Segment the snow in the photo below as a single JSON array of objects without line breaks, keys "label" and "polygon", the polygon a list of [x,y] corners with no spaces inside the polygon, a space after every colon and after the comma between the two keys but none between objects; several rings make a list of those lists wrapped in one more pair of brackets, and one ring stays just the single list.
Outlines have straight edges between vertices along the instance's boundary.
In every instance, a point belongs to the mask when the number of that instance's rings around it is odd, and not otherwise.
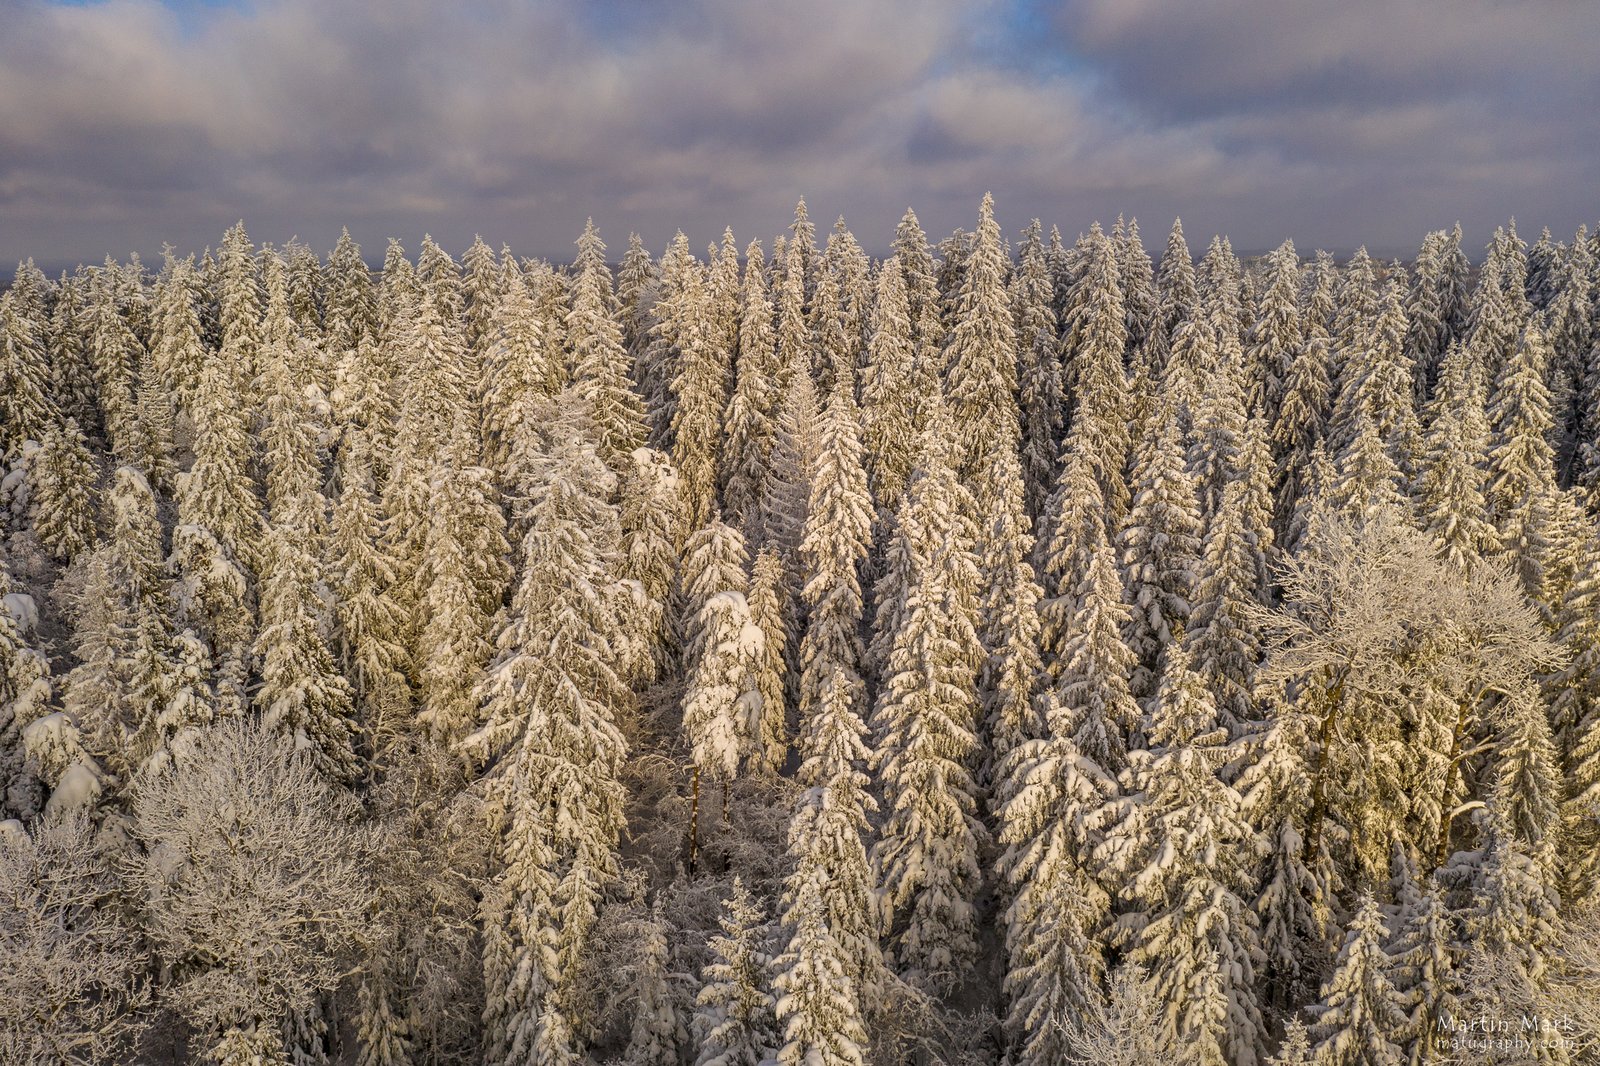
[{"label": "snow", "polygon": [[33,596],[22,593],[7,593],[0,602],[6,611],[15,621],[24,637],[30,637],[38,633],[39,611]]}]

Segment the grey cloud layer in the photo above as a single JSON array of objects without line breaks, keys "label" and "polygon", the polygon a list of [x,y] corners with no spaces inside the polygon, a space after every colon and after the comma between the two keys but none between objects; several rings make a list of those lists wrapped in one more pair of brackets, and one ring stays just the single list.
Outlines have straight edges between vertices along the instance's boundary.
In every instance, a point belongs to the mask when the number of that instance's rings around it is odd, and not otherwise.
[{"label": "grey cloud layer", "polygon": [[[1302,243],[1411,245],[1424,229],[1460,218],[1480,228],[1511,212],[1566,228],[1594,212],[1596,73],[1583,54],[1597,27],[1589,4],[1426,0],[1306,6],[1274,0],[1084,0],[1025,24],[1010,4],[903,0],[744,1],[438,4],[409,0],[268,0],[187,23],[153,0],[62,7],[31,0],[0,0],[0,257],[56,262],[211,242],[241,215],[260,239],[301,236],[325,248],[345,223],[375,253],[391,233],[413,242],[425,230],[457,249],[478,232],[527,254],[563,255],[589,213],[616,247],[636,228],[657,248],[680,226],[700,245],[732,223],[741,239],[776,232],[802,192],[823,224],[842,211],[868,246],[879,250],[908,202],[936,235],[970,220],[981,192],[993,188],[1008,226],[1038,213],[1071,231],[1122,210],[1141,214],[1150,233],[1181,211],[1192,232],[1228,231],[1242,248],[1293,236]],[[1056,64],[1009,62],[1008,50],[1059,56]]]}]

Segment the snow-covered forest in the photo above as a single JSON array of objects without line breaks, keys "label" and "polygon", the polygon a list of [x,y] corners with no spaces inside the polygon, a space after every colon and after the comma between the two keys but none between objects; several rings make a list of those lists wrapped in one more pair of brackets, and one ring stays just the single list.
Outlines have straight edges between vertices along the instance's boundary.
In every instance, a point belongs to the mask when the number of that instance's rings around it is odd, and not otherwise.
[{"label": "snow-covered forest", "polygon": [[609,250],[591,224],[568,263],[391,240],[376,271],[347,233],[331,251],[254,244],[240,223],[211,250],[81,268],[52,279],[25,262],[0,300],[0,1055],[5,1064],[709,1065],[1346,1066],[1600,1062],[1600,236],[1431,233],[1409,264],[1279,249],[1243,259],[1219,236],[1194,257],[1179,223],[1152,254],[1135,223],[1003,233],[986,196],[971,230],[930,238],[909,210],[876,260],[841,221],[820,235],[804,207],[774,240]]}]

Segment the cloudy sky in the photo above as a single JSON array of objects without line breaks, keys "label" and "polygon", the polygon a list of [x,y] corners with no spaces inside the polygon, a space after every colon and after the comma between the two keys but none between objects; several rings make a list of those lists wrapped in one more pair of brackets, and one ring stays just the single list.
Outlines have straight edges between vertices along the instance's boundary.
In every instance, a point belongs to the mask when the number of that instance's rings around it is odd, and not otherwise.
[{"label": "cloudy sky", "polygon": [[1474,249],[1510,214],[1530,237],[1544,224],[1563,235],[1600,214],[1600,5],[1586,0],[967,0],[614,0],[448,3],[419,0],[91,0],[0,0],[0,262],[31,255],[46,265],[208,245],[241,216],[256,240],[303,239],[326,250],[346,224],[372,258],[396,235],[412,250],[424,231],[458,253],[477,232],[522,254],[564,257],[589,214],[617,252],[634,229],[657,251],[681,227],[700,248],[731,224],[741,241],[779,232],[802,194],[822,228],[841,213],[868,249],[881,252],[908,203],[936,237],[971,222],[988,188],[1010,233],[1036,214],[1071,236],[1094,220],[1136,214],[1154,250],[1178,213],[1194,244],[1223,231],[1243,250],[1278,243],[1407,253],[1427,230],[1462,220]]}]

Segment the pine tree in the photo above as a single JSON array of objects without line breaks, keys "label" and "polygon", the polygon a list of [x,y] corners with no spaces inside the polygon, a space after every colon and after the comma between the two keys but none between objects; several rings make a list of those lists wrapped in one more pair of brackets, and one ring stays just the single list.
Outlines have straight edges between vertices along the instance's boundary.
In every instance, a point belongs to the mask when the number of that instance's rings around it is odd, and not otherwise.
[{"label": "pine tree", "polygon": [[974,899],[980,874],[977,853],[982,834],[977,818],[973,764],[977,740],[978,710],[974,681],[984,653],[976,632],[978,576],[961,488],[947,458],[947,423],[937,413],[923,436],[919,458],[895,527],[910,564],[904,604],[874,714],[877,754],[888,812],[871,855],[879,894],[898,965],[909,982],[935,991],[953,988],[976,949]]},{"label": "pine tree", "polygon": [[764,922],[760,906],[736,876],[729,897],[723,900],[719,923],[722,933],[709,938],[711,959],[702,971],[693,1028],[699,1047],[694,1066],[758,1066],[776,1052],[778,1034],[772,994],[767,990],[767,971],[771,965],[764,940]]},{"label": "pine tree", "polygon": [[[1264,1028],[1254,990],[1254,969],[1261,956],[1255,914],[1247,899],[1253,884],[1253,867],[1264,846],[1243,816],[1241,797],[1220,778],[1221,764],[1229,758],[1226,730],[1220,727],[1217,706],[1203,679],[1180,647],[1168,655],[1155,705],[1151,758],[1134,772],[1139,791],[1122,826],[1113,831],[1105,846],[1113,869],[1127,877],[1123,894],[1131,910],[1117,921],[1119,933],[1131,942],[1129,958],[1149,971],[1151,987],[1163,1007],[1162,1020],[1174,1042],[1194,1044],[1200,1061],[1213,1064],[1257,1062]],[[1212,982],[1226,1006],[1220,1019],[1209,1010],[1204,991]]]},{"label": "pine tree", "polygon": [[986,193],[980,206],[978,229],[972,255],[965,262],[946,355],[948,368],[945,383],[958,449],[955,466],[970,490],[997,448],[1015,448],[1021,435],[1015,401],[1017,341],[1008,297],[1004,286],[1007,265],[999,227],[993,218],[993,197]]},{"label": "pine tree", "polygon": [[1399,1066],[1405,1059],[1396,1038],[1405,1030],[1404,1007],[1388,976],[1390,964],[1383,950],[1384,928],[1376,899],[1370,893],[1363,896],[1361,904],[1340,951],[1334,973],[1325,984],[1311,1035],[1316,1047],[1316,1061],[1334,1066]]},{"label": "pine tree", "polygon": [[607,543],[607,470],[593,445],[579,440],[552,455],[533,501],[521,576],[506,623],[496,641],[497,655],[481,685],[482,725],[460,745],[478,764],[493,767],[487,784],[502,866],[485,892],[483,911],[490,942],[485,957],[487,1047],[495,1061],[570,1062],[578,1053],[578,1041],[588,1025],[573,985],[595,921],[600,893],[617,870],[616,844],[623,822],[623,790],[617,778],[628,747],[615,722],[628,694],[611,661],[616,627],[611,591],[614,544]]},{"label": "pine tree", "polygon": [[89,549],[95,538],[94,510],[98,479],[92,456],[75,419],[68,418],[64,423],[50,426],[44,435],[40,448],[30,459],[29,479],[33,529],[40,541],[57,559],[69,562]]},{"label": "pine tree", "polygon": [[818,459],[820,420],[817,398],[810,375],[801,363],[790,366],[788,391],[779,415],[771,460],[761,502],[761,543],[778,551],[791,575],[798,573],[798,555],[803,529],[808,517],[808,502]]}]

